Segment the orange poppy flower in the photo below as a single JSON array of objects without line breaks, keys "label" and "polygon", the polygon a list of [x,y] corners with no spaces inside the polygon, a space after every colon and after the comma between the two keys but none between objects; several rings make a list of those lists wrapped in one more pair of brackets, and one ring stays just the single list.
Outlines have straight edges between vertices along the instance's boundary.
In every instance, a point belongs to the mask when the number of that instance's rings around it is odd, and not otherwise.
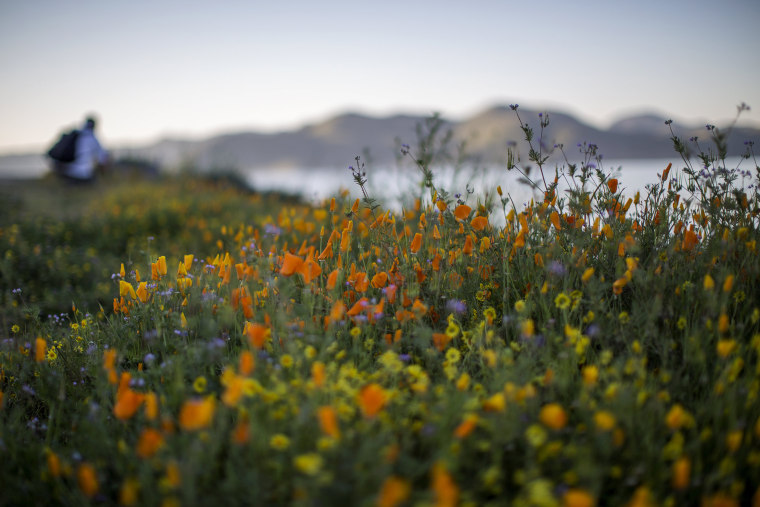
[{"label": "orange poppy flower", "polygon": [[326,377],[325,364],[319,361],[317,361],[312,364],[311,370],[312,378],[314,383],[317,387],[321,387],[324,383]]},{"label": "orange poppy flower", "polygon": [[117,390],[116,402],[113,409],[113,412],[116,417],[121,420],[126,420],[132,418],[144,400],[144,394],[138,393],[128,387]]},{"label": "orange poppy flower", "polygon": [[164,438],[160,432],[153,428],[145,428],[139,437],[136,450],[136,454],[141,458],[146,459],[152,457],[163,444],[164,442]]},{"label": "orange poppy flower", "polygon": [[233,375],[227,384],[226,389],[222,396],[222,401],[227,407],[235,407],[243,394],[244,381],[245,381],[244,377],[236,375]]},{"label": "orange poppy flower", "polygon": [[46,459],[47,465],[48,470],[51,476],[56,477],[60,476],[61,472],[61,465],[59,457],[52,451],[48,451]]},{"label": "orange poppy flower", "polygon": [[286,277],[292,275],[300,270],[304,262],[303,259],[288,252],[286,252],[284,257],[283,264],[279,273]]},{"label": "orange poppy flower", "polygon": [[239,359],[239,369],[242,376],[247,376],[254,372],[255,368],[255,357],[251,352],[246,350],[247,351],[243,351]]},{"label": "orange poppy flower", "polygon": [[371,283],[372,287],[377,288],[382,288],[386,285],[388,280],[388,276],[386,272],[380,272],[373,276]]},{"label": "orange poppy flower", "polygon": [[525,245],[525,229],[521,229],[516,238],[515,237],[514,246],[516,248],[523,248]]},{"label": "orange poppy flower", "polygon": [[369,300],[366,298],[361,298],[350,308],[346,314],[351,317],[358,315],[363,312],[363,311],[369,303]]},{"label": "orange poppy flower", "polygon": [[454,434],[455,437],[460,439],[464,438],[472,432],[476,428],[478,420],[477,416],[471,415],[466,417],[459,426],[455,429]]},{"label": "orange poppy flower", "polygon": [[313,279],[321,274],[322,270],[318,263],[314,261],[313,257],[309,256],[303,263],[298,271],[302,276],[305,284],[310,284]]},{"label": "orange poppy flower", "polygon": [[77,470],[77,480],[79,488],[88,498],[92,498],[99,490],[99,486],[95,470],[93,466],[87,463],[82,463]]},{"label": "orange poppy flower", "polygon": [[328,240],[327,244],[323,250],[318,257],[318,260],[325,260],[333,257],[333,252],[332,243]]},{"label": "orange poppy flower", "polygon": [[239,445],[245,444],[249,441],[250,437],[250,426],[246,418],[242,418],[236,425],[234,429],[232,434],[232,438],[233,442]]},{"label": "orange poppy flower", "polygon": [[180,427],[187,431],[192,431],[208,427],[211,423],[213,419],[215,408],[215,400],[213,396],[209,396],[203,399],[194,399],[185,401],[180,411],[179,418]]},{"label": "orange poppy flower", "polygon": [[428,307],[418,299],[416,299],[413,304],[412,306],[412,310],[415,314],[420,315],[420,316],[428,312]]},{"label": "orange poppy flower", "polygon": [[480,231],[484,229],[488,226],[488,221],[487,217],[481,216],[476,216],[471,222],[471,225],[475,231]]},{"label": "orange poppy flower", "polygon": [[167,268],[166,257],[164,256],[160,256],[157,261],[157,266],[158,274],[161,276],[166,276],[167,272]]},{"label": "orange poppy flower", "polygon": [[140,282],[136,291],[136,294],[139,300],[143,303],[148,302],[150,295],[147,289],[147,282]]},{"label": "orange poppy flower", "polygon": [[359,272],[355,274],[353,284],[354,288],[357,292],[361,293],[366,292],[369,286],[370,281],[367,277],[365,272]]},{"label": "orange poppy flower", "polygon": [[406,322],[415,318],[415,314],[407,310],[398,310],[395,314],[395,318],[398,322],[402,324]]},{"label": "orange poppy flower", "polygon": [[611,179],[607,181],[607,185],[612,194],[616,193],[618,185],[618,180],[614,178]]},{"label": "orange poppy flower", "polygon": [[471,255],[473,251],[473,244],[471,236],[467,235],[465,239],[465,243],[462,249],[462,252],[466,255]]},{"label": "orange poppy flower", "polygon": [[348,250],[350,247],[350,232],[348,228],[346,228],[342,230],[340,246],[340,251],[344,252]]},{"label": "orange poppy flower", "polygon": [[339,300],[334,303],[329,316],[331,322],[335,322],[342,319],[346,312],[346,307],[344,303],[340,300]]},{"label": "orange poppy flower", "polygon": [[47,347],[46,340],[38,336],[35,341],[35,362],[41,362],[46,359]]},{"label": "orange poppy flower", "polygon": [[[566,491],[562,498],[562,504],[566,507],[593,507],[596,505],[596,501],[593,496],[586,491],[581,489],[577,489],[573,488]],[[632,502],[628,505],[639,505],[639,502]],[[648,504],[648,502],[644,502],[644,504]]]},{"label": "orange poppy flower", "polygon": [[123,280],[119,280],[119,292],[121,297],[125,297],[129,295],[133,300],[138,299],[133,287],[129,282]]},{"label": "orange poppy flower", "polygon": [[256,323],[246,322],[243,330],[244,334],[248,336],[251,346],[257,349],[262,349],[269,335],[269,330],[266,326]]},{"label": "orange poppy flower", "polygon": [[628,281],[627,277],[622,277],[613,282],[613,293],[619,296],[622,292],[623,288],[627,285]]},{"label": "orange poppy flower", "polygon": [[440,269],[440,263],[442,259],[440,254],[436,252],[436,254],[432,261],[431,266],[434,271],[439,271]]},{"label": "orange poppy flower", "polygon": [[686,489],[690,483],[691,467],[691,463],[689,459],[685,457],[680,457],[672,466],[671,484],[673,489],[680,490]]},{"label": "orange poppy flower", "polygon": [[406,501],[410,494],[411,490],[411,486],[409,482],[394,476],[389,476],[384,482],[378,495],[376,505],[379,507],[395,507]]},{"label": "orange poppy flower", "polygon": [[231,305],[236,311],[239,307],[241,297],[245,297],[247,295],[247,291],[245,287],[240,287],[242,288],[237,288],[232,290],[231,295]]},{"label": "orange poppy flower", "polygon": [[318,418],[321,430],[327,435],[336,439],[340,437],[340,431],[336,412],[331,406],[322,406],[317,409],[317,418]]},{"label": "orange poppy flower", "polygon": [[416,233],[412,241],[410,246],[410,250],[412,253],[416,253],[420,250],[422,242],[422,236],[420,233]]},{"label": "orange poppy flower", "polygon": [[246,319],[252,318],[254,313],[253,310],[253,299],[247,295],[241,299],[240,304],[243,310],[243,314]]},{"label": "orange poppy flower", "polygon": [[440,351],[443,351],[452,338],[445,333],[433,333],[432,337],[434,346]]},{"label": "orange poppy flower", "polygon": [[389,304],[394,304],[396,300],[397,286],[392,284],[392,285],[387,286],[385,289],[385,293],[387,300]]},{"label": "orange poppy flower", "polygon": [[387,396],[383,388],[374,382],[363,387],[359,393],[358,397],[358,401],[362,414],[368,418],[373,418],[383,409],[387,401]]},{"label": "orange poppy flower", "polygon": [[443,464],[439,462],[434,465],[432,469],[432,482],[431,487],[434,492],[435,498],[435,505],[441,507],[453,507],[459,504],[459,489],[451,476],[448,472]]},{"label": "orange poppy flower", "polygon": [[158,398],[156,394],[152,392],[144,394],[145,414],[148,420],[155,420],[158,415]]},{"label": "orange poppy flower", "polygon": [[550,220],[551,222],[557,230],[561,230],[562,229],[560,221],[558,212],[554,211],[552,211],[550,215]]},{"label": "orange poppy flower", "polygon": [[697,235],[693,230],[689,229],[684,232],[684,237],[682,243],[682,249],[688,251],[692,250],[698,243],[699,239]]},{"label": "orange poppy flower", "polygon": [[464,204],[461,204],[455,208],[454,213],[455,217],[460,220],[465,220],[469,215],[471,211],[470,207]]},{"label": "orange poppy flower", "polygon": [[117,351],[114,349],[109,349],[104,351],[103,358],[103,368],[106,370],[113,370],[115,367],[115,363]]},{"label": "orange poppy flower", "polygon": [[334,289],[337,282],[337,278],[339,273],[339,269],[336,269],[332,271],[328,277],[326,287],[329,291],[330,290]]}]

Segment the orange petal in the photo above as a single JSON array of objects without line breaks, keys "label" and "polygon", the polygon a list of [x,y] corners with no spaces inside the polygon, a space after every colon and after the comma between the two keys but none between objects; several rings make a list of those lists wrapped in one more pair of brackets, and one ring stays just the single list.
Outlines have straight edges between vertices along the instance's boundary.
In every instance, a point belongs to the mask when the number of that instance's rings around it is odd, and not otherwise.
[{"label": "orange petal", "polygon": [[318,418],[321,430],[327,435],[336,439],[340,437],[340,430],[338,424],[337,412],[331,406],[322,406],[317,409],[317,418]]},{"label": "orange petal", "polygon": [[417,253],[421,247],[422,240],[422,236],[420,233],[416,233],[413,239],[410,247],[410,251],[413,253]]},{"label": "orange petal", "polygon": [[443,351],[451,339],[447,334],[443,333],[433,333],[433,344],[439,351]]},{"label": "orange petal", "polygon": [[380,385],[374,383],[368,385],[361,389],[358,398],[359,405],[362,412],[365,417],[371,418],[377,415],[385,406],[387,399],[386,393]]},{"label": "orange petal", "polygon": [[454,211],[454,214],[457,219],[462,220],[466,219],[469,215],[471,211],[470,207],[464,204],[460,204],[462,205],[457,206]]},{"label": "orange petal", "polygon": [[257,349],[261,349],[264,345],[268,336],[269,332],[268,328],[266,326],[256,323],[246,322],[244,329],[244,334],[246,334],[252,346]]},{"label": "orange petal", "polygon": [[279,273],[285,276],[290,276],[299,271],[304,261],[299,257],[289,253],[286,253],[284,258],[282,267]]},{"label": "orange petal", "polygon": [[358,300],[346,314],[349,316],[355,316],[361,313],[369,303],[368,298],[362,298]]},{"label": "orange petal", "polygon": [[561,230],[561,224],[559,219],[559,215],[556,211],[552,211],[551,215],[550,213],[550,218],[551,222],[557,230]]},{"label": "orange petal", "polygon": [[380,272],[374,275],[372,279],[371,284],[374,288],[382,288],[387,284],[388,276],[386,272]]},{"label": "orange petal", "polygon": [[471,236],[467,235],[469,236],[466,236],[465,243],[463,247],[462,252],[467,255],[470,255],[473,251],[473,244]]},{"label": "orange petal", "polygon": [[336,269],[332,271],[328,277],[326,287],[328,290],[332,290],[335,287],[337,280],[338,275],[340,270]]},{"label": "orange petal", "polygon": [[485,229],[488,225],[488,220],[486,217],[480,216],[476,216],[471,222],[471,226],[472,226],[474,230],[479,231]]}]

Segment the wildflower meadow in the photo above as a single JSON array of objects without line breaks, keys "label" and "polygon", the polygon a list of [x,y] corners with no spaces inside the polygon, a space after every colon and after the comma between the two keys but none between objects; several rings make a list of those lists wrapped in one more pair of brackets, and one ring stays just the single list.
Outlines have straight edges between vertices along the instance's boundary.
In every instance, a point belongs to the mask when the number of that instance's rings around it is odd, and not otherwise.
[{"label": "wildflower meadow", "polygon": [[589,143],[549,149],[550,117],[526,118],[513,106],[525,134],[524,144],[508,150],[505,171],[518,171],[532,198],[524,205],[511,197],[516,189],[498,187],[481,191],[442,188],[434,174],[444,155],[436,129],[399,151],[420,180],[404,197],[402,209],[388,209],[367,190],[371,172],[357,157],[346,177],[349,189],[319,203],[248,191],[229,179],[182,174],[155,180],[110,181],[94,189],[60,189],[79,192],[66,210],[27,208],[7,199],[0,214],[0,500],[5,505],[486,505],[585,506],[602,505],[760,505],[760,266],[757,243],[760,239],[760,171],[750,142],[740,168],[726,167],[725,131],[708,125],[708,141],[682,140],[671,123],[674,156],[646,188],[629,192],[621,175],[603,166],[602,148]]}]

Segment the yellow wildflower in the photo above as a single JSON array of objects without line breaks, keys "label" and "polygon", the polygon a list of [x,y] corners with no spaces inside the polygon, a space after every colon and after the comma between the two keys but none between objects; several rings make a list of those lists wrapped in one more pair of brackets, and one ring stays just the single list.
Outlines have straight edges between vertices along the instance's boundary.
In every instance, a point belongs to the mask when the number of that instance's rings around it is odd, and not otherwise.
[{"label": "yellow wildflower", "polygon": [[294,458],[294,467],[301,472],[307,475],[316,475],[321,469],[323,465],[323,459],[319,454],[313,453],[306,453],[298,456]]},{"label": "yellow wildflower", "polygon": [[567,423],[568,418],[566,413],[560,404],[555,403],[550,403],[541,408],[539,415],[539,420],[546,426],[552,429],[557,430],[562,429]]},{"label": "yellow wildflower", "polygon": [[735,340],[731,339],[720,339],[717,343],[716,348],[716,352],[721,358],[725,358],[732,354],[736,348],[737,344]]},{"label": "yellow wildflower", "polygon": [[582,375],[584,384],[588,386],[592,386],[596,384],[598,377],[599,373],[598,368],[594,365],[590,365],[584,367],[582,371]]},{"label": "yellow wildflower", "polygon": [[602,410],[595,413],[593,418],[595,426],[602,431],[609,431],[613,429],[616,424],[616,420],[613,414],[607,411]]},{"label": "yellow wildflower", "polygon": [[666,416],[665,421],[667,426],[672,430],[679,429],[690,424],[691,418],[690,414],[679,404],[674,404]]},{"label": "yellow wildflower", "polygon": [[557,308],[562,310],[567,309],[570,305],[571,301],[570,297],[563,292],[557,295],[554,301]]},{"label": "yellow wildflower", "polygon": [[193,385],[193,387],[194,391],[200,394],[201,393],[205,392],[205,391],[207,387],[207,379],[203,376],[199,376],[194,380]]},{"label": "yellow wildflower", "polygon": [[280,433],[277,433],[270,438],[270,447],[276,450],[283,450],[287,449],[290,445],[290,439],[286,436]]}]

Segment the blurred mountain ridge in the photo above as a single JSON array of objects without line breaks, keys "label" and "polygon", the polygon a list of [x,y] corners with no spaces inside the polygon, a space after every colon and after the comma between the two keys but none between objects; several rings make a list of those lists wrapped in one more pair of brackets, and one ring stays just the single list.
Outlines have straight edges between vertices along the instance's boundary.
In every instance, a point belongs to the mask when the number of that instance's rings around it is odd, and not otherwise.
[{"label": "blurred mountain ridge", "polygon": [[[143,160],[169,171],[189,167],[205,170],[285,170],[291,168],[344,169],[358,156],[377,166],[395,164],[401,143],[410,144],[413,154],[418,137],[418,130],[431,116],[399,114],[381,117],[348,112],[292,130],[274,133],[240,132],[217,135],[199,140],[190,140],[165,138],[145,145],[126,147],[110,147],[115,159]],[[621,118],[604,130],[590,125],[567,113],[518,108],[520,119],[534,129],[535,143],[541,138],[539,111],[548,116],[549,124],[540,140],[547,151],[562,143],[566,155],[572,160],[580,159],[578,144],[595,143],[606,160],[614,160],[676,157],[664,117],[654,114],[641,114]],[[527,154],[527,145],[516,114],[507,105],[496,105],[459,121],[443,120],[443,130],[452,132],[452,148],[464,140],[466,154],[476,157],[481,165],[504,165],[508,146],[513,146],[525,158]],[[760,146],[760,129],[735,126],[728,137],[729,156],[739,156],[746,151],[745,141],[753,141]],[[703,125],[681,125],[674,121],[673,130],[688,146],[690,138],[697,136],[703,149],[714,146],[710,140],[711,134]],[[33,165],[46,162],[40,153],[0,155],[0,174],[9,166]]]}]

